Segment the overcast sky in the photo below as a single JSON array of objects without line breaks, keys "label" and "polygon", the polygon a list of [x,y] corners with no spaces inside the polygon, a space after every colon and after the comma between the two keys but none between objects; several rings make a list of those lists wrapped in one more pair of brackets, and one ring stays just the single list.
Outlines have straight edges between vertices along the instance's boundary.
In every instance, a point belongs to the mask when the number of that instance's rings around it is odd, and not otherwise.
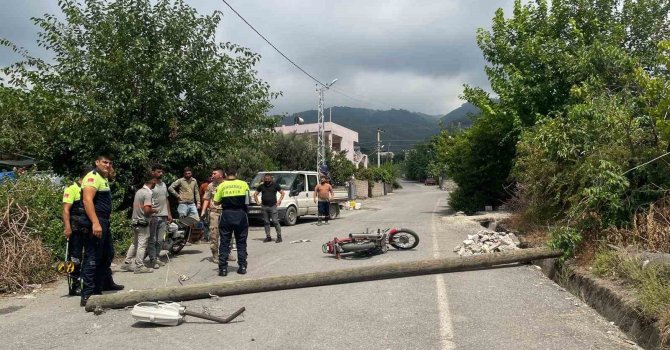
[{"label": "overcast sky", "polygon": [[[464,83],[489,88],[483,68],[485,63],[475,40],[476,28],[489,28],[495,10],[502,6],[508,15],[513,0],[383,0],[329,0],[227,0],[235,9],[289,57],[322,82],[329,82],[336,77],[340,80],[332,87],[357,99],[346,98],[335,91],[326,92],[326,106],[346,106],[379,109],[399,108],[441,116],[464,103],[458,99]],[[218,40],[235,42],[261,54],[262,59],[258,66],[260,77],[269,82],[274,91],[283,91],[283,96],[274,102],[272,113],[292,113],[316,108],[318,101],[314,82],[286,61],[259,37],[220,0],[186,0],[202,14],[218,10],[223,12],[224,18],[218,32]],[[36,47],[37,30],[29,18],[47,13],[59,13],[56,0],[0,0],[0,36],[8,39],[41,57],[48,57],[48,53]],[[18,58],[7,49],[0,47],[0,66],[7,65]]]}]

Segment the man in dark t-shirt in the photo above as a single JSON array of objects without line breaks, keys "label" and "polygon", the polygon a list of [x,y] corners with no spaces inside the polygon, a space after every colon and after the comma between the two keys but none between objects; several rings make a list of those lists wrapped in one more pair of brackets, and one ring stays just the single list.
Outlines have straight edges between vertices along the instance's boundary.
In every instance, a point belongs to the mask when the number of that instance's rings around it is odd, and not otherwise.
[{"label": "man in dark t-shirt", "polygon": [[[261,206],[263,215],[266,237],[264,242],[271,242],[271,236],[270,219],[273,221],[277,236],[276,243],[282,242],[280,222],[279,223],[277,206],[281,204],[285,194],[280,185],[273,181],[272,175],[268,173],[264,175],[263,181],[257,188],[253,196],[256,203],[259,203],[258,198],[259,192],[261,195]],[[277,193],[280,193],[280,197],[277,201]]]}]

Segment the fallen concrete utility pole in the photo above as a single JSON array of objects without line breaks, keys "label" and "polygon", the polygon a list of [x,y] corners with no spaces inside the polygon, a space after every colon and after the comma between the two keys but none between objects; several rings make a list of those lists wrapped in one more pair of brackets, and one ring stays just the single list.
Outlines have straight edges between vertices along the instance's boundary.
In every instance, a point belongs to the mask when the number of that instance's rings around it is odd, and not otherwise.
[{"label": "fallen concrete utility pole", "polygon": [[187,286],[169,287],[134,291],[130,292],[91,296],[85,308],[87,312],[93,311],[97,308],[121,308],[142,302],[157,301],[180,301],[209,298],[213,295],[226,296],[311,287],[389,279],[463,271],[500,265],[525,262],[562,256],[562,252],[543,248],[527,249],[464,257],[455,257],[407,262],[392,263],[374,266],[359,267],[322,272],[308,273],[290,276],[282,276],[243,280],[227,281]]}]

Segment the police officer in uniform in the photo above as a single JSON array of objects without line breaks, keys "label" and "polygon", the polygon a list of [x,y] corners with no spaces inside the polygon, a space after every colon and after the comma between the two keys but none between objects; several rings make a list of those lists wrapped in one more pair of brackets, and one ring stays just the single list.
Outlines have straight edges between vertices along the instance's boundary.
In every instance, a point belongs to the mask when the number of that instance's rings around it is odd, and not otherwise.
[{"label": "police officer in uniform", "polygon": [[79,295],[81,286],[80,273],[83,244],[83,238],[81,232],[81,225],[85,215],[81,198],[81,180],[88,172],[89,168],[83,167],[76,181],[64,190],[63,198],[62,202],[63,206],[62,216],[64,228],[64,235],[68,241],[68,252],[67,261],[71,261],[75,264],[74,271],[68,275],[69,292],[70,296]]},{"label": "police officer in uniform", "polygon": [[218,185],[213,200],[216,205],[221,205],[222,210],[219,222],[219,276],[227,276],[228,259],[230,252],[230,243],[233,233],[237,244],[238,266],[237,272],[240,274],[246,274],[247,270],[247,240],[249,224],[247,215],[249,200],[249,188],[246,182],[236,179],[237,170],[229,167],[226,171],[226,180]]},{"label": "police officer in uniform", "polygon": [[81,294],[81,306],[85,306],[89,297],[94,294],[102,294],[102,290],[121,290],[125,287],[114,283],[112,278],[111,263],[114,256],[114,252],[110,228],[110,219],[112,207],[112,197],[108,179],[113,169],[111,158],[105,155],[100,155],[95,162],[96,168],[87,174],[82,181],[82,198],[86,216],[85,224],[83,228],[84,244],[84,259],[81,272],[83,284]]}]

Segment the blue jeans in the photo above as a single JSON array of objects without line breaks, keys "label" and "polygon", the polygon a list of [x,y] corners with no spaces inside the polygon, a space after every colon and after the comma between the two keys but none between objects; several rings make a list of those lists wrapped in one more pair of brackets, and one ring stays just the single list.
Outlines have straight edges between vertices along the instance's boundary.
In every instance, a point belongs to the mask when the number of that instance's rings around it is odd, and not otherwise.
[{"label": "blue jeans", "polygon": [[178,206],[177,210],[180,218],[184,217],[189,216],[195,219],[195,220],[199,220],[199,215],[195,203],[179,203]]}]

